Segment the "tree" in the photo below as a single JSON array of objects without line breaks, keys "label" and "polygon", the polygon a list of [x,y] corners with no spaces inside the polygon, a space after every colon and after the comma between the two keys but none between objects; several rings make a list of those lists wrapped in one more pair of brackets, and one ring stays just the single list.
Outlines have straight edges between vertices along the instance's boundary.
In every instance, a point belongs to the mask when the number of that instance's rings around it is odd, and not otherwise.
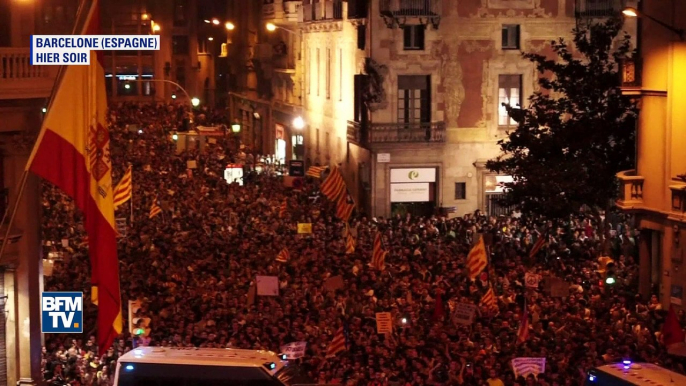
[{"label": "tree", "polygon": [[516,207],[526,213],[539,214],[551,219],[563,219],[589,206],[597,218],[601,209],[607,209],[618,192],[615,173],[633,168],[635,155],[635,121],[637,112],[635,103],[621,94],[618,63],[630,53],[630,42],[627,34],[617,39],[622,27],[621,20],[612,18],[604,22],[577,27],[572,31],[576,55],[563,38],[550,42],[558,60],[531,53],[523,53],[523,57],[536,64],[537,70],[542,75],[539,80],[540,89],[529,98],[529,106],[523,109],[507,106],[508,113],[519,125],[499,144],[503,154],[487,163],[487,168],[499,174],[512,175],[513,182],[507,184],[503,204]]}]

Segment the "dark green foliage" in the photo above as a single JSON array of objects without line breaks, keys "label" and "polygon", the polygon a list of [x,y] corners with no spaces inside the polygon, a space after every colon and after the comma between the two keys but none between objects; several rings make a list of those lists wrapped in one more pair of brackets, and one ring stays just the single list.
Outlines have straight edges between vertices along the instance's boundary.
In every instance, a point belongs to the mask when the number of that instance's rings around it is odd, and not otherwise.
[{"label": "dark green foliage", "polygon": [[527,213],[544,215],[552,219],[561,219],[578,212],[586,205],[594,210],[605,209],[617,193],[615,173],[633,168],[634,160],[636,106],[634,102],[621,95],[617,63],[629,54],[630,44],[628,35],[615,40],[621,30],[621,20],[611,19],[606,22],[579,27],[573,31],[575,52],[563,39],[551,42],[557,57],[553,61],[541,55],[526,53],[522,55],[537,65],[538,71],[546,75],[538,81],[543,92],[537,92],[529,98],[529,105],[525,110],[508,106],[509,115],[518,122],[518,127],[499,143],[502,155],[488,162],[487,167],[496,173],[513,176],[515,182],[508,185],[509,190],[503,199],[505,204],[514,206]]}]

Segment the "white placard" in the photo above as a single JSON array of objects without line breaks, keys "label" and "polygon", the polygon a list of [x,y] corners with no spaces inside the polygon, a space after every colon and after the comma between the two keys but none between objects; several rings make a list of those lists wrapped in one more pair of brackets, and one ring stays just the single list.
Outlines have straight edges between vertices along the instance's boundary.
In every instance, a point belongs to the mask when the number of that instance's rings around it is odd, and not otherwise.
[{"label": "white placard", "polygon": [[286,359],[289,360],[297,359],[305,356],[306,349],[307,345],[307,342],[294,342],[281,346],[281,353],[286,354]]},{"label": "white placard", "polygon": [[391,169],[390,183],[408,183],[431,182],[436,182],[436,168],[403,168],[401,169]]},{"label": "white placard", "polygon": [[512,367],[516,377],[521,376],[526,377],[530,374],[537,376],[540,374],[545,373],[546,358],[540,357],[521,357],[512,359]]},{"label": "white placard", "polygon": [[377,156],[377,162],[380,163],[389,163],[391,160],[391,154],[389,153],[378,153]]},{"label": "white placard", "polygon": [[471,325],[472,322],[477,309],[476,305],[464,303],[457,303],[455,308],[454,315],[456,322],[462,325]]},{"label": "white placard", "polygon": [[278,277],[274,276],[256,276],[257,296],[279,296],[279,284]]},{"label": "white placard", "polygon": [[391,189],[390,202],[427,202],[430,200],[429,187],[429,183],[394,183],[390,185]]}]

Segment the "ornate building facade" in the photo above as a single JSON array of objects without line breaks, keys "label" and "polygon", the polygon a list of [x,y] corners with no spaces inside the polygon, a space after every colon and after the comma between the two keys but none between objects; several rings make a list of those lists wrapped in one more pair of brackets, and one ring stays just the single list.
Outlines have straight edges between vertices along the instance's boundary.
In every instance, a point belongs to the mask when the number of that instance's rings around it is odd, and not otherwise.
[{"label": "ornate building facade", "polygon": [[[485,169],[485,162],[499,154],[498,143],[516,125],[507,115],[502,103],[526,106],[528,96],[538,89],[538,75],[532,63],[520,57],[522,51],[552,56],[550,42],[563,37],[569,40],[576,23],[619,14],[626,2],[617,0],[388,0],[372,1],[304,0],[300,28],[303,39],[303,106],[305,123],[305,159],[311,164],[341,164],[345,170],[346,179],[360,207],[373,216],[387,216],[397,213],[431,214],[437,211],[460,214],[481,210],[495,215],[505,212],[494,201],[503,192],[500,183],[508,181],[509,176],[497,176]],[[630,33],[634,29],[631,22],[625,26]]]}]

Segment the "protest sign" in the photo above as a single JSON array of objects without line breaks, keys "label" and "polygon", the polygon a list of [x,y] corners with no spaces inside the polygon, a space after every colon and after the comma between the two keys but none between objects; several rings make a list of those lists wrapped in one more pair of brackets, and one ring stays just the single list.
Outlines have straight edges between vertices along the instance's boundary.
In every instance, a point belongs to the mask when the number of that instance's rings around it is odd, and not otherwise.
[{"label": "protest sign", "polygon": [[257,296],[279,296],[279,284],[278,277],[274,276],[256,276]]},{"label": "protest sign", "polygon": [[297,233],[300,234],[311,234],[312,232],[312,224],[310,223],[298,223],[297,226]]},{"label": "protest sign", "polygon": [[116,228],[119,237],[126,237],[127,231],[127,220],[124,216],[124,218],[115,218]]},{"label": "protest sign", "polygon": [[342,276],[338,275],[339,276],[334,276],[327,279],[325,283],[325,288],[330,291],[335,291],[344,287],[344,282]]},{"label": "protest sign", "polygon": [[307,342],[294,342],[281,346],[281,353],[285,354],[287,360],[291,360],[300,358],[304,356],[306,351]]},{"label": "protest sign", "polygon": [[380,334],[392,333],[392,317],[390,312],[379,312],[381,313],[376,313],[377,333]]},{"label": "protest sign", "polygon": [[197,161],[195,160],[188,160],[187,163],[187,169],[197,169]]},{"label": "protest sign", "polygon": [[476,311],[478,306],[472,304],[464,303],[457,303],[455,307],[454,316],[455,322],[462,325],[471,325]]},{"label": "protest sign", "polygon": [[545,368],[546,358],[526,357],[520,357],[512,360],[512,367],[516,377],[523,376],[521,377],[526,377],[530,374],[537,376],[540,374],[545,373]]}]

